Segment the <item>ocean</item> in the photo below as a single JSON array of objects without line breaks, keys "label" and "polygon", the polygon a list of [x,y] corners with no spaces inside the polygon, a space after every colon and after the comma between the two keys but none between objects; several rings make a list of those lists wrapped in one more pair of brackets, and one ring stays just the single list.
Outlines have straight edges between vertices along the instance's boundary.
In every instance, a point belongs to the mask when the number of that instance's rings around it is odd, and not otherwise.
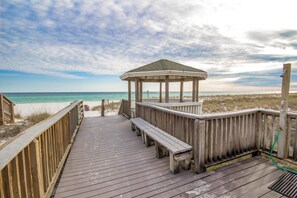
[{"label": "ocean", "polygon": [[[119,101],[122,99],[128,99],[128,92],[57,92],[59,93],[51,92],[44,92],[42,93],[3,93],[11,100],[17,104],[34,103],[38,103],[61,102],[71,102],[76,100],[91,101],[100,101],[103,99],[113,101]],[[198,93],[201,96],[225,95],[257,94],[280,93],[275,91],[274,92],[270,91],[263,92],[242,92],[238,91],[236,92],[232,91],[228,91],[220,92],[219,91],[213,92],[208,91],[203,93],[203,91]],[[143,92],[143,99],[154,98],[159,98],[159,92]],[[179,97],[179,92],[170,92],[170,97]],[[184,96],[191,97],[191,92],[184,92]],[[134,97],[134,93],[132,93],[132,100]],[[165,95],[163,92],[163,97]]]}]

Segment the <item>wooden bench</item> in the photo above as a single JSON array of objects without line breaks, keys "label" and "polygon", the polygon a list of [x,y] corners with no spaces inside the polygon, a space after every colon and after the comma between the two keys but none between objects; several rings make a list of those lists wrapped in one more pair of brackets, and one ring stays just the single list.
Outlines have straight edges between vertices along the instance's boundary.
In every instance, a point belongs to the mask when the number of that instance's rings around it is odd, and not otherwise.
[{"label": "wooden bench", "polygon": [[154,142],[157,158],[161,158],[167,154],[167,151],[169,151],[170,163],[170,171],[174,173],[179,173],[181,164],[184,168],[186,170],[190,168],[190,163],[192,156],[192,146],[189,145],[158,128],[140,118],[132,118],[131,121],[132,130],[136,130],[138,136],[142,136],[143,141],[148,147]]}]

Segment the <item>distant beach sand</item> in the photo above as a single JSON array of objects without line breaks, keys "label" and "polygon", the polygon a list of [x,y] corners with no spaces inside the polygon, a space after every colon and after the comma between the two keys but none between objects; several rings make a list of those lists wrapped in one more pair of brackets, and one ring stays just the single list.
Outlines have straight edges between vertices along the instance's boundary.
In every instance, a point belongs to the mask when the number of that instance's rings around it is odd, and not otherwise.
[{"label": "distant beach sand", "polygon": [[[20,104],[16,104],[15,109],[15,114],[19,114],[22,117],[26,117],[34,113],[46,112],[50,114],[54,114],[61,110],[71,104],[69,103],[71,102],[53,102],[51,103],[30,103]],[[101,103],[101,102],[88,101],[84,101],[83,105],[88,105],[90,108],[90,110],[94,107],[102,104]],[[87,117],[96,116],[100,116],[100,115],[99,111],[85,111],[85,116]],[[108,116],[117,114],[117,110],[115,113],[115,111],[107,110],[106,115]]]}]

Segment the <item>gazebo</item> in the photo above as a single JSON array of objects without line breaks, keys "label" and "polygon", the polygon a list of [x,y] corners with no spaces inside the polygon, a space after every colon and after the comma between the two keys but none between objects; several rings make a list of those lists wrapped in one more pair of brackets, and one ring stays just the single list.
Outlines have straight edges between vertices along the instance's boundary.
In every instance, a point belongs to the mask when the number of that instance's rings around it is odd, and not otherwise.
[{"label": "gazebo", "polygon": [[[162,102],[169,103],[169,82],[180,82],[180,93],[179,102],[184,102],[183,99],[184,82],[192,81],[192,102],[198,102],[199,92],[199,81],[207,79],[207,72],[202,70],[198,69],[165,59],[162,59],[157,61],[137,68],[129,71],[120,76],[121,80],[125,80],[128,81],[128,99],[129,107],[131,107],[131,82],[135,82],[135,102],[142,102],[142,98],[143,92],[142,88],[144,82],[156,82],[160,84],[159,98],[159,102],[162,103]],[[162,83],[165,83],[165,101],[162,101]]]}]

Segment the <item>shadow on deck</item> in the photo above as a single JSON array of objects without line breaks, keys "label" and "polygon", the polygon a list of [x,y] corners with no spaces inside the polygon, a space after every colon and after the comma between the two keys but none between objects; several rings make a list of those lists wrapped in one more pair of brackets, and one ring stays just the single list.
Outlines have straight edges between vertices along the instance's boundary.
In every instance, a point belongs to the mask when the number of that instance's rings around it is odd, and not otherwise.
[{"label": "shadow on deck", "polygon": [[223,195],[225,197],[280,197],[282,196],[266,188],[284,172],[278,170],[266,159],[259,157],[252,158],[235,164],[220,168],[214,171],[205,172],[201,174],[197,174],[191,171],[182,171],[178,174],[174,175],[169,171],[169,161],[168,157],[161,159],[155,158],[155,151],[154,147],[147,147],[142,143],[141,138],[137,136],[131,130],[130,121],[121,116],[112,116],[108,117],[92,117],[84,119],[68,158],[56,192],[55,197],[152,197],[193,197],[197,196],[206,197],[215,197]]}]

